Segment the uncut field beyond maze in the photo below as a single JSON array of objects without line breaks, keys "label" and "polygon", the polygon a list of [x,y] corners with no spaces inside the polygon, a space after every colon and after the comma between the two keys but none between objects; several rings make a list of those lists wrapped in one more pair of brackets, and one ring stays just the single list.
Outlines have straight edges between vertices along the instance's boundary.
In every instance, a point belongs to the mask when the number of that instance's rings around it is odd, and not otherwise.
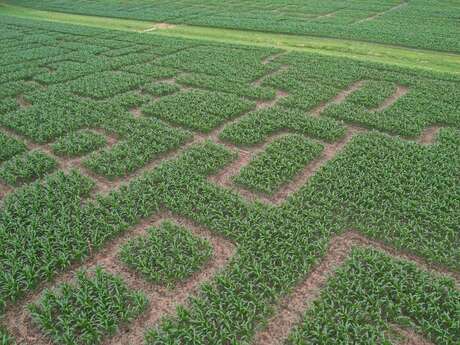
[{"label": "uncut field beyond maze", "polygon": [[0,28],[0,344],[40,345],[234,344],[460,344],[460,76],[270,48],[224,44],[15,18],[1,15]]},{"label": "uncut field beyond maze", "polygon": [[80,14],[161,22],[182,25],[223,28],[300,35],[308,35],[367,41],[418,48],[455,52],[460,53],[460,26],[458,22],[460,15],[460,2],[456,0],[433,1],[429,0],[323,0],[319,1],[307,0],[229,0],[223,1],[191,0],[170,1],[166,0],[41,0],[3,0],[10,4],[38,9]]}]

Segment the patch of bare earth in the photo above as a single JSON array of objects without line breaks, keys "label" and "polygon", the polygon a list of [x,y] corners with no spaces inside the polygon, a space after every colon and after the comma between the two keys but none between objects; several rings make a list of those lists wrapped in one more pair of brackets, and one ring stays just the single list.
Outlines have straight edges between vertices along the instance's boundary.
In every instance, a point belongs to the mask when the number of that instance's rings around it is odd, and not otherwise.
[{"label": "patch of bare earth", "polygon": [[161,22],[163,23],[157,23],[155,24],[151,27],[147,29],[141,31],[139,31],[143,33],[152,31],[159,30],[172,29],[176,27],[176,25],[168,23]]},{"label": "patch of bare earth", "polygon": [[427,145],[434,144],[441,128],[440,126],[430,126],[423,131],[418,140],[419,144]]},{"label": "patch of bare earth", "polygon": [[335,10],[331,12],[320,15],[313,18],[311,19],[315,20],[327,18],[335,17],[337,12],[339,12],[341,9],[337,10]]},{"label": "patch of bare earth", "polygon": [[[125,282],[131,289],[141,291],[147,296],[149,303],[147,310],[134,321],[121,327],[118,333],[114,336],[106,339],[102,344],[113,345],[142,344],[146,329],[155,326],[162,317],[174,313],[177,306],[187,304],[188,298],[197,292],[203,283],[210,280],[225,267],[235,253],[235,246],[226,239],[197,225],[190,221],[176,216],[165,211],[140,223],[109,243],[100,251],[92,256],[82,265],[75,264],[65,273],[50,283],[42,284],[39,289],[29,295],[19,303],[7,309],[3,323],[21,345],[51,345],[51,341],[41,333],[34,324],[27,309],[27,305],[38,301],[44,289],[54,287],[63,283],[73,283],[76,271],[81,269],[93,272],[96,266],[102,267],[106,271],[121,276]],[[158,225],[166,220],[170,220],[190,230],[193,234],[209,241],[213,248],[213,255],[201,271],[195,273],[188,279],[180,283],[173,289],[149,283],[143,278],[123,265],[118,258],[120,246],[133,238],[146,235],[146,230],[151,226]]]},{"label": "patch of bare earth", "polygon": [[[281,300],[275,310],[275,314],[268,322],[267,326],[256,334],[253,344],[258,345],[269,345],[282,344],[287,337],[294,326],[301,322],[303,314],[310,308],[314,300],[318,299],[322,289],[325,285],[328,279],[333,276],[335,271],[342,265],[350,254],[353,247],[367,247],[375,249],[397,258],[413,262],[422,269],[429,271],[436,275],[447,275],[453,278],[458,286],[460,285],[460,278],[458,273],[451,272],[441,267],[432,266],[423,260],[411,254],[397,251],[381,242],[368,239],[355,231],[351,230],[341,235],[334,237],[330,242],[329,247],[325,256],[313,269],[306,279],[296,287],[290,295]],[[425,342],[413,342],[417,345],[430,344]]]},{"label": "patch of bare earth", "polygon": [[[2,199],[9,193],[13,190],[11,187],[5,184],[0,181],[0,199]],[[1,207],[1,202],[0,205]]]},{"label": "patch of bare earth", "polygon": [[399,345],[433,345],[433,343],[427,340],[412,330],[411,329],[403,328],[397,325],[391,325],[391,328],[398,334],[403,338],[395,343]]},{"label": "patch of bare earth", "polygon": [[138,118],[142,116],[142,112],[140,107],[137,107],[133,108],[129,110],[131,114],[132,114],[134,118]]},{"label": "patch of bare earth", "polygon": [[16,97],[17,104],[23,109],[29,108],[31,105],[31,103],[27,101],[23,95],[21,94]]}]

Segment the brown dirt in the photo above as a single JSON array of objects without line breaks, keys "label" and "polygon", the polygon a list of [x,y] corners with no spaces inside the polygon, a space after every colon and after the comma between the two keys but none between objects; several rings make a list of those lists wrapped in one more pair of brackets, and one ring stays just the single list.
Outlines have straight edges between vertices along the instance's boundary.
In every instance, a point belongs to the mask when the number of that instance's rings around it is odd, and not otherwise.
[{"label": "brown dirt", "polygon": [[129,110],[129,112],[134,116],[132,117],[138,118],[142,116],[142,112],[140,108],[138,107],[136,107]]},{"label": "brown dirt", "polygon": [[175,28],[176,26],[177,25],[166,23],[159,23],[155,25],[158,29],[166,29]]},{"label": "brown dirt", "polygon": [[427,145],[434,144],[441,128],[440,126],[430,126],[425,129],[420,136],[418,140],[419,143],[422,144]]},{"label": "brown dirt", "polygon": [[341,103],[350,95],[361,88],[364,84],[365,82],[364,80],[360,80],[355,82],[335,96],[332,100],[325,102],[322,103],[318,106],[309,112],[310,115],[315,116],[319,116],[325,109],[331,105],[335,104],[339,104]]},{"label": "brown dirt", "polygon": [[[256,334],[253,344],[258,345],[270,345],[281,344],[288,336],[293,326],[301,321],[303,314],[320,295],[321,290],[324,286],[327,280],[333,275],[337,268],[341,266],[349,255],[353,247],[370,247],[384,252],[397,258],[414,262],[422,269],[427,270],[437,275],[445,274],[451,277],[457,282],[457,288],[460,284],[460,278],[458,273],[452,272],[444,268],[430,265],[424,260],[417,257],[412,254],[397,251],[381,242],[368,239],[355,231],[351,230],[343,234],[335,237],[331,240],[326,254],[311,272],[306,279],[295,288],[291,294],[283,299],[276,308],[276,313],[268,322],[267,326],[262,330]],[[425,343],[414,343],[420,345]]]},{"label": "brown dirt", "polygon": [[97,133],[106,137],[107,142],[107,146],[110,147],[117,143],[119,141],[119,137],[115,134],[102,128],[91,128],[89,130],[95,133]]},{"label": "brown dirt", "polygon": [[[141,316],[128,325],[123,325],[118,333],[113,337],[107,339],[103,344],[109,345],[142,344],[145,330],[155,325],[161,317],[174,313],[176,306],[187,303],[188,297],[197,292],[201,284],[211,279],[226,265],[235,253],[235,246],[227,240],[197,225],[190,221],[176,216],[165,211],[140,223],[109,243],[100,251],[81,265],[75,264],[65,273],[50,283],[44,284],[33,293],[29,294],[22,302],[8,308],[5,315],[4,323],[12,334],[21,345],[51,345],[49,339],[43,336],[39,330],[34,326],[27,310],[27,305],[38,301],[44,289],[54,287],[65,282],[72,283],[77,270],[82,269],[92,271],[96,266],[100,266],[110,273],[120,275],[130,288],[141,291],[146,294],[149,301],[149,307]],[[213,248],[213,256],[203,269],[185,281],[179,284],[173,289],[168,289],[162,286],[151,284],[121,264],[117,257],[121,245],[131,238],[145,235],[146,229],[153,225],[158,225],[165,220],[170,220],[189,229],[192,233],[209,241]]]},{"label": "brown dirt", "polygon": [[26,100],[22,94],[21,94],[16,97],[17,104],[22,108],[25,109],[25,108],[29,108],[31,105],[31,103]]},{"label": "brown dirt", "polygon": [[5,184],[0,181],[0,199],[2,199],[9,193],[13,190],[13,188]]},{"label": "brown dirt", "polygon": [[175,84],[176,82],[176,78],[162,78],[164,79],[160,79],[154,80],[157,82],[169,84]]},{"label": "brown dirt", "polygon": [[433,343],[427,340],[412,330],[411,329],[403,328],[397,325],[392,325],[391,328],[397,333],[403,337],[402,341],[397,342],[400,345],[433,345]]},{"label": "brown dirt", "polygon": [[398,85],[395,90],[394,94],[389,97],[378,107],[369,111],[374,112],[381,112],[387,109],[393,105],[395,103],[402,97],[408,93],[409,89],[408,87],[404,86]]},{"label": "brown dirt", "polygon": [[158,30],[171,29],[176,27],[176,25],[167,23],[162,22],[164,23],[157,23],[155,24],[150,28],[140,31],[142,33]]}]

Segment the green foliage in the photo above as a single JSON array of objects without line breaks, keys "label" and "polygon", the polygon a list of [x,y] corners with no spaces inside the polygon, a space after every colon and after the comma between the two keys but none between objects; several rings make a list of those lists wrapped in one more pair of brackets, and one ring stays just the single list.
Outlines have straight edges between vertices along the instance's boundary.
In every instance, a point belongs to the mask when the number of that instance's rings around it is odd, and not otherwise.
[{"label": "green foliage", "polygon": [[98,99],[102,99],[110,97],[120,93],[135,89],[146,82],[147,78],[135,74],[123,72],[101,72],[103,73],[98,73],[69,82],[66,86],[73,92],[82,96]]},{"label": "green foliage", "polygon": [[129,110],[135,107],[138,107],[147,102],[151,99],[148,95],[144,95],[136,91],[130,91],[125,93],[116,95],[111,98],[105,100],[101,103],[107,105],[108,108],[116,108],[118,107],[125,110]]},{"label": "green foliage", "polygon": [[396,90],[394,83],[390,82],[370,80],[365,82],[364,86],[357,91],[348,96],[345,102],[353,104],[358,107],[361,107],[370,110],[377,108],[389,97],[393,94]]},{"label": "green foliage", "polygon": [[123,246],[119,255],[122,261],[131,268],[139,272],[150,281],[157,284],[162,284],[172,287],[177,283],[186,279],[193,273],[199,270],[203,265],[212,255],[212,247],[207,240],[195,237],[188,229],[178,226],[170,222],[163,222],[161,226],[148,229],[146,237],[139,237],[131,240]]},{"label": "green foliage", "polygon": [[265,141],[267,137],[277,132],[284,130],[289,130],[301,134],[328,141],[333,141],[342,137],[345,133],[345,128],[337,122],[326,118],[320,118],[309,116],[298,110],[291,110],[277,106],[266,109],[264,109],[249,113],[236,123],[226,126],[220,134],[220,139],[241,145],[253,145]]},{"label": "green foliage", "polygon": [[[183,40],[152,34],[128,33],[2,16],[0,26],[1,61],[0,66],[0,124],[35,142],[47,143],[87,128],[100,128],[118,136],[119,144],[89,156],[95,172],[112,177],[125,175],[185,143],[192,136],[187,132],[172,128],[157,118],[198,130],[209,131],[231,119],[235,121],[225,127],[222,138],[243,146],[266,142],[271,135],[285,131],[338,144],[345,134],[346,126],[338,120],[400,135],[418,135],[430,125],[451,126],[440,132],[434,145],[422,145],[379,133],[368,133],[352,139],[339,154],[315,173],[304,187],[294,193],[279,207],[245,200],[234,191],[222,188],[207,179],[208,175],[217,174],[236,157],[224,146],[207,141],[189,148],[174,159],[165,161],[107,194],[100,194],[88,200],[95,182],[72,170],[69,174],[59,172],[8,193],[0,202],[0,308],[10,307],[42,284],[103,249],[108,241],[164,209],[184,217],[232,241],[237,249],[236,254],[216,276],[199,288],[195,297],[148,332],[147,343],[160,344],[183,343],[208,344],[250,343],[255,333],[269,318],[276,303],[306,277],[324,255],[331,237],[350,228],[395,248],[458,272],[460,259],[458,174],[460,151],[459,76],[420,71],[312,54],[291,52],[277,57],[274,63],[263,64],[262,60],[278,51],[271,49]],[[193,86],[201,89],[165,96],[155,103],[150,95],[141,94],[144,85],[176,76],[179,81],[193,79]],[[283,90],[288,93],[272,108],[252,112],[256,103],[245,99],[272,89]],[[348,95],[343,104],[327,108],[320,114],[308,114],[360,81],[364,82],[362,88]],[[373,113],[374,106],[381,106],[399,84],[410,91],[385,111]],[[451,323],[425,322],[429,334],[451,334]],[[136,118],[127,110],[144,105],[155,108],[152,118]],[[32,105],[20,108],[16,98],[19,94]],[[433,315],[438,318],[440,308],[450,315],[450,307],[439,304]],[[254,81],[276,70],[256,88]],[[120,54],[140,45],[144,49],[125,55]],[[404,282],[405,265],[395,278]],[[173,3],[171,15],[180,18]],[[411,306],[419,310],[415,298]]]},{"label": "green foliage", "polygon": [[63,92],[57,88],[49,88],[46,92],[39,91],[31,97],[34,105],[24,109],[7,113],[0,117],[0,123],[4,124],[18,132],[41,143],[50,141],[63,135],[69,132],[77,130],[83,127],[92,127],[104,116],[100,109],[97,109],[95,104],[90,102],[81,102],[75,97]]},{"label": "green foliage", "polygon": [[270,55],[279,51],[274,49],[241,49],[237,47],[215,45],[210,49],[206,46],[193,47],[158,59],[156,63],[162,66],[184,70],[189,72],[202,73],[214,76],[218,76],[224,79],[242,82],[251,82],[274,70],[274,66],[261,64],[261,60]]},{"label": "green foliage", "polygon": [[180,90],[179,86],[173,84],[167,83],[151,83],[153,84],[148,84],[143,86],[143,91],[153,96],[163,96],[177,92]]},{"label": "green foliage", "polygon": [[112,178],[123,176],[128,174],[143,166],[157,156],[181,145],[190,137],[189,133],[181,130],[168,127],[162,123],[151,119],[125,119],[114,120],[105,127],[112,131],[117,132],[122,136],[122,140],[111,147],[90,155],[84,162],[85,166],[99,174]]},{"label": "green foliage", "polygon": [[392,258],[375,250],[365,249],[355,249],[345,264],[338,269],[322,291],[320,297],[306,313],[301,324],[291,334],[287,344],[347,344],[392,343],[388,335],[391,323],[404,327],[410,327],[437,344],[458,344],[460,337],[458,330],[458,312],[460,305],[460,293],[451,279],[439,278],[421,270],[414,264]]},{"label": "green foliage", "polygon": [[57,167],[57,162],[51,157],[39,151],[31,151],[14,157],[11,159],[3,163],[0,167],[0,179],[11,185],[16,185],[36,179],[45,175],[53,170]]},{"label": "green foliage", "polygon": [[150,63],[142,63],[144,64],[130,65],[122,67],[122,70],[133,73],[154,78],[170,78],[175,77],[177,73],[174,69],[163,67]]},{"label": "green foliage", "polygon": [[[356,124],[404,136],[418,136],[428,125],[443,124],[458,127],[460,116],[460,111],[454,100],[460,97],[460,90],[458,86],[458,78],[435,76],[428,73],[417,73],[410,70],[394,68],[390,69],[382,65],[351,61],[344,64],[340,58],[310,56],[307,63],[304,54],[292,54],[283,55],[279,62],[289,64],[289,69],[268,78],[263,84],[269,86],[280,88],[288,92],[289,96],[282,100],[281,105],[291,108],[299,108],[305,111],[309,111],[331,99],[359,81],[363,82],[362,86],[352,93],[340,104],[332,104],[322,112],[320,116],[329,116],[352,124]],[[395,92],[397,85],[406,87],[408,92],[397,99],[395,103],[380,112],[372,111],[384,104],[385,100]]]},{"label": "green foliage", "polygon": [[324,146],[312,142],[299,135],[288,135],[280,138],[269,144],[263,152],[255,157],[247,166],[242,168],[239,175],[234,178],[235,182],[251,189],[268,194],[272,194],[281,187],[284,183],[288,182],[310,162],[319,156]]},{"label": "green foliage", "polygon": [[77,273],[75,285],[66,283],[62,284],[54,291],[45,290],[39,302],[28,306],[33,320],[40,328],[46,334],[57,344],[76,345],[82,344],[92,345],[101,343],[104,337],[115,333],[121,323],[130,321],[140,314],[147,306],[148,300],[142,293],[136,292],[127,287],[121,278],[104,272],[101,268],[97,268],[93,274],[81,272]]},{"label": "green foliage", "polygon": [[51,145],[53,150],[55,154],[62,156],[69,156],[71,157],[84,155],[100,148],[107,144],[107,140],[103,135],[87,130],[82,131],[74,132],[67,135],[59,139]]},{"label": "green foliage", "polygon": [[347,145],[346,149],[309,180],[309,184],[292,197],[286,207],[291,210],[308,210],[313,213],[318,212],[331,217],[341,215],[349,228],[357,229],[371,237],[380,239],[398,248],[409,250],[433,262],[441,263],[459,270],[460,256],[459,248],[460,234],[456,229],[460,215],[457,205],[460,198],[460,190],[458,186],[458,172],[460,168],[459,130],[443,130],[440,135],[440,141],[430,147],[389,137],[375,132],[359,135]]},{"label": "green foliage", "polygon": [[1,100],[0,101],[0,114],[15,110],[16,109],[18,108],[17,101],[11,98],[6,98]]},{"label": "green foliage", "polygon": [[255,106],[254,102],[244,100],[234,95],[225,93],[196,90],[183,92],[168,96],[162,98],[158,101],[143,107],[142,110],[144,114],[157,117],[170,122],[184,126],[188,128],[204,132],[208,132],[221,124],[225,121],[236,117]]},{"label": "green foliage", "polygon": [[93,186],[92,181],[74,172],[67,175],[59,172],[45,178],[44,185],[34,183],[16,191],[5,198],[0,214],[0,308],[7,301],[13,301],[20,297],[24,292],[33,289],[39,282],[49,279],[61,269],[68,266],[72,260],[81,259],[88,251],[88,238],[84,235],[89,229],[82,228],[82,223],[72,223],[72,218],[80,214],[81,197],[88,194]]},{"label": "green foliage", "polygon": [[254,86],[250,86],[246,83],[242,83],[242,82],[224,78],[218,75],[217,76],[213,76],[205,74],[185,74],[187,75],[182,75],[177,78],[178,83],[180,83],[189,86],[211,90],[218,90],[222,92],[226,92],[235,94],[241,96],[255,99],[268,100],[275,97],[275,91],[270,88]]},{"label": "green foliage", "polygon": [[14,156],[23,152],[26,150],[26,146],[24,143],[17,140],[0,132],[0,145],[1,149],[0,154],[0,163],[13,157]]}]

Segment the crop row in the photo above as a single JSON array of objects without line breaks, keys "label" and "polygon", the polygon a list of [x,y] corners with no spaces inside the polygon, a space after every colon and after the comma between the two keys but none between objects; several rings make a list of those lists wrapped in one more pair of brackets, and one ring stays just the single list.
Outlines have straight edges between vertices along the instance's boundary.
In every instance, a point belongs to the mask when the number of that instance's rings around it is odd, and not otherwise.
[{"label": "crop row", "polygon": [[179,76],[177,79],[178,82],[185,85],[194,87],[212,90],[218,90],[222,92],[229,92],[237,95],[254,99],[268,100],[274,98],[275,92],[270,88],[251,86],[246,83],[243,83],[238,81],[228,80],[220,76],[213,76],[205,74],[186,74],[188,75]]}]

